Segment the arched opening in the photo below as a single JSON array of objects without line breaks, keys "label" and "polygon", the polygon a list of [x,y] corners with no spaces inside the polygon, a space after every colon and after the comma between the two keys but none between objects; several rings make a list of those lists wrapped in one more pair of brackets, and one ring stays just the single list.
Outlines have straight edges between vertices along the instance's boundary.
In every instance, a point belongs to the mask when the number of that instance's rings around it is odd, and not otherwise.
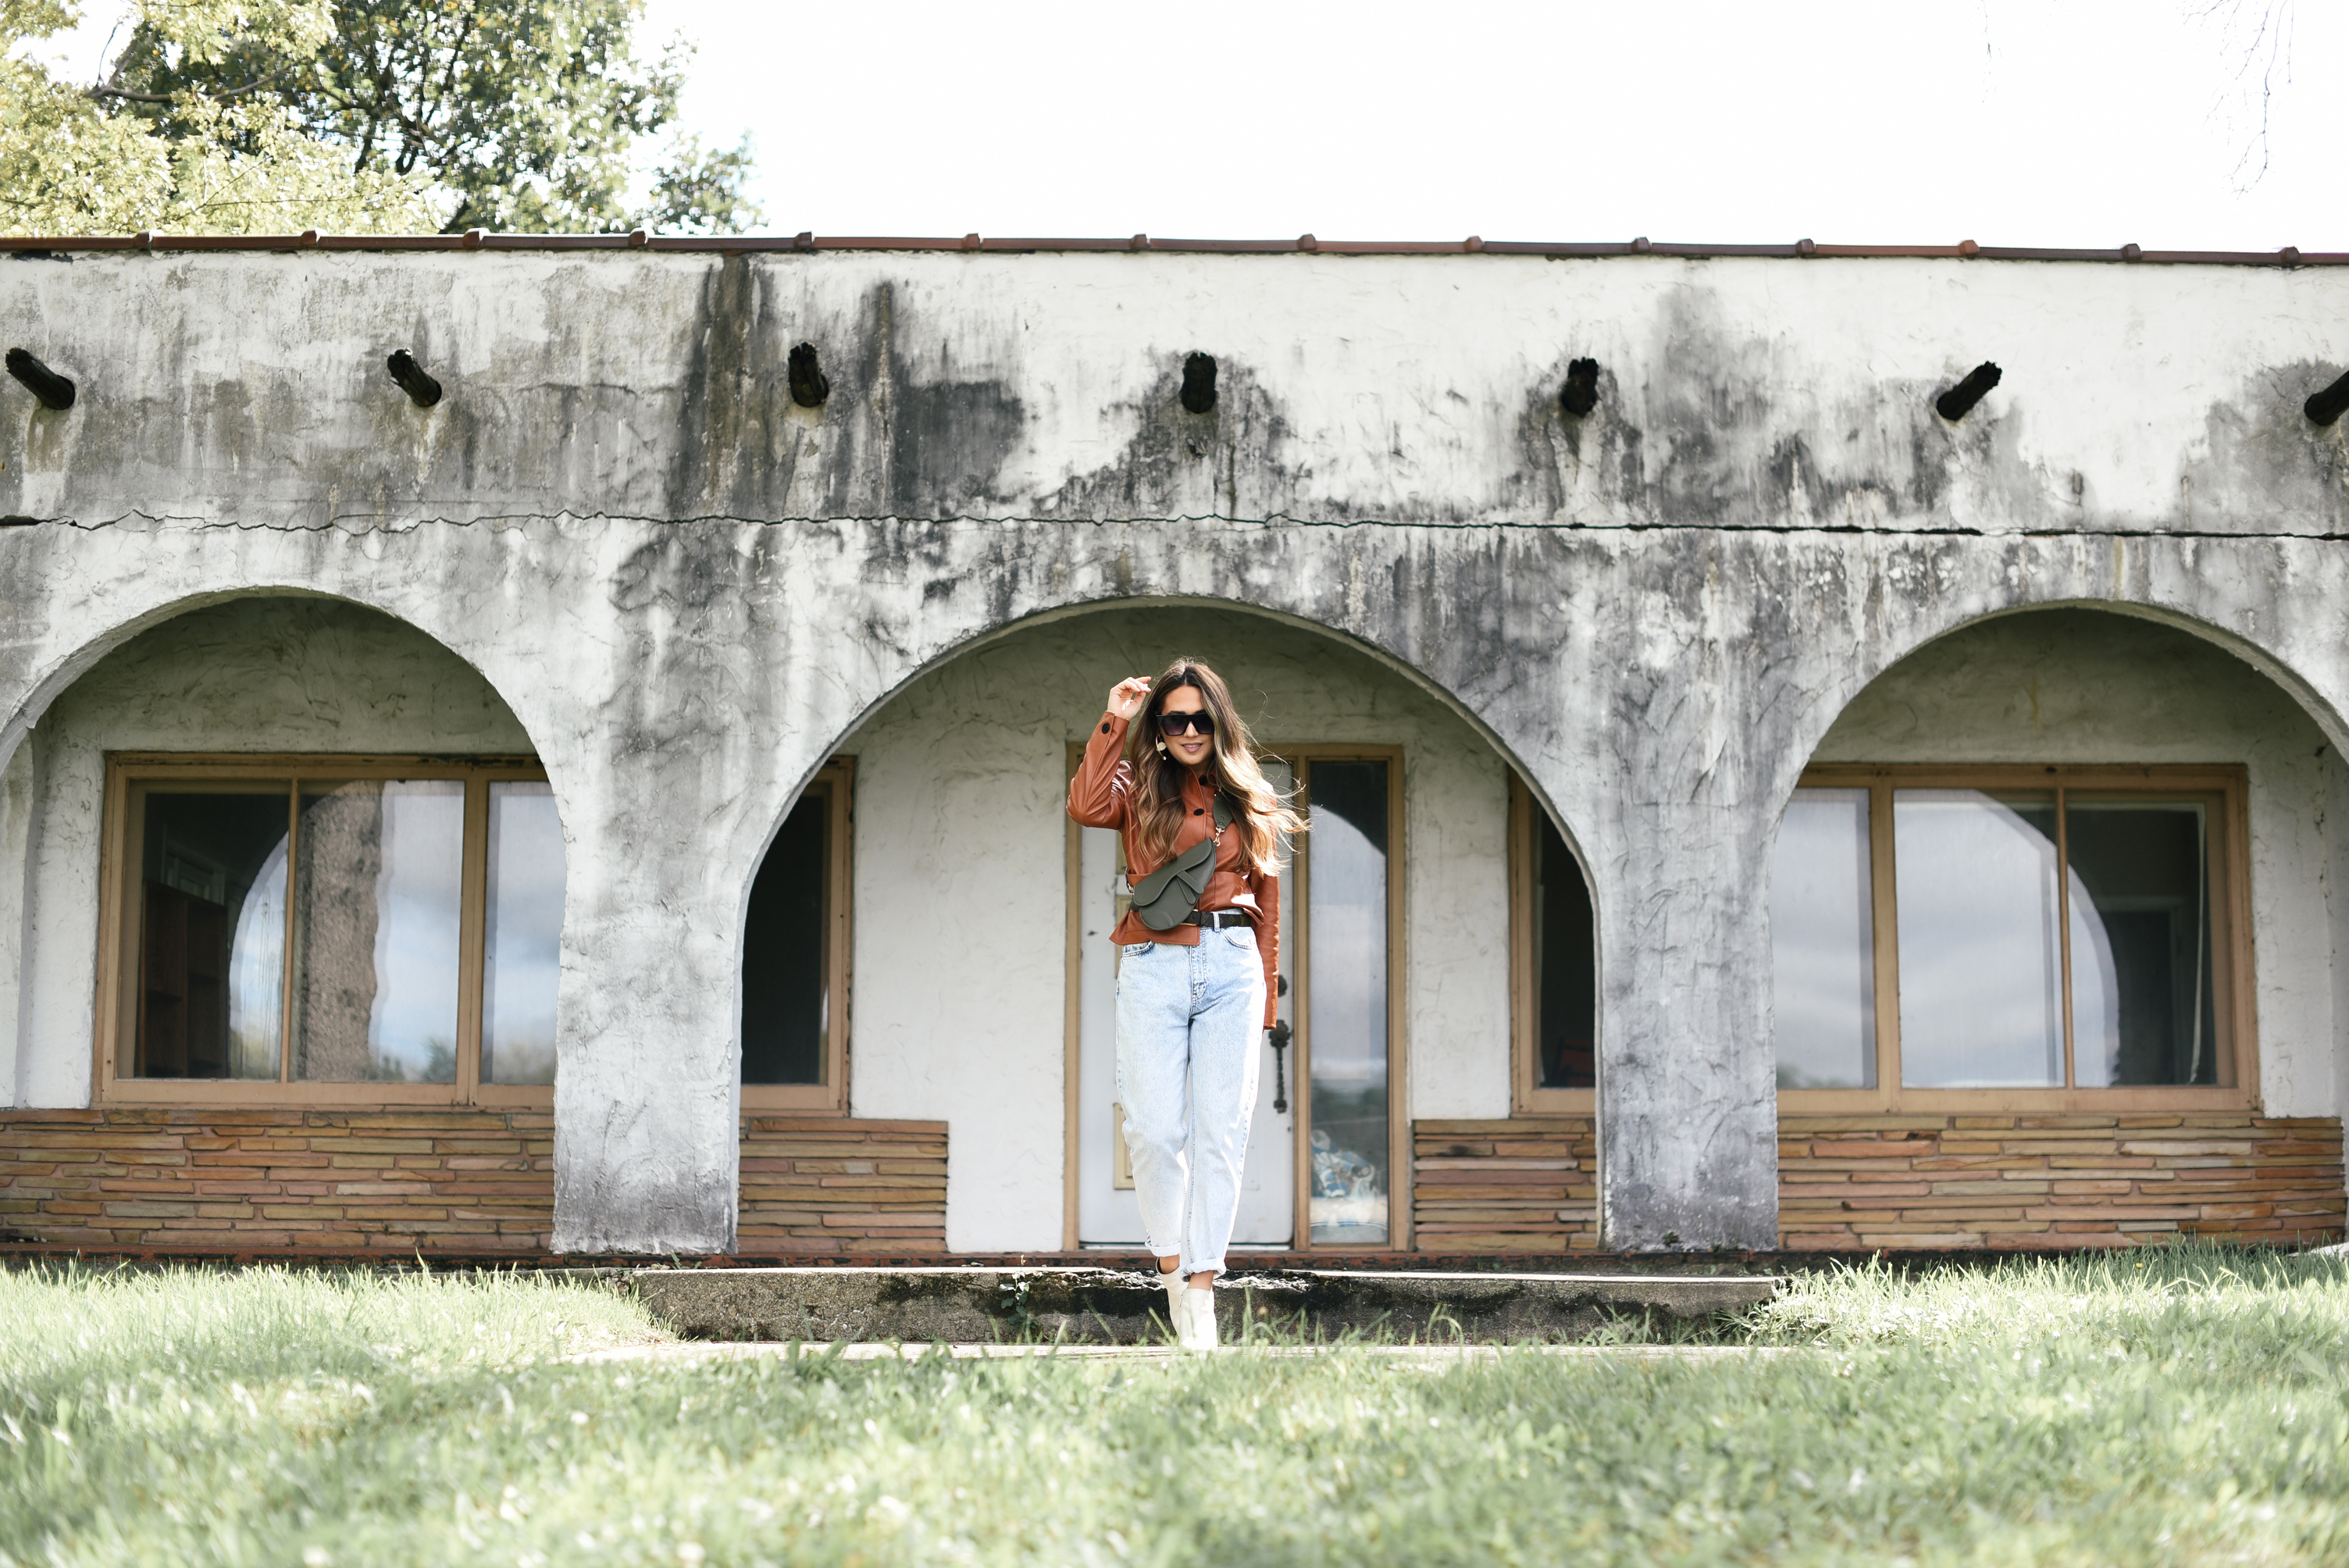
[{"label": "arched opening", "polygon": [[[775,837],[752,888],[745,926],[742,1033],[745,1112],[832,1104],[859,1123],[938,1127],[945,1181],[899,1203],[877,1188],[868,1230],[835,1212],[819,1234],[800,1191],[747,1133],[739,1235],[745,1252],[883,1243],[932,1220],[952,1250],[1030,1250],[1136,1244],[1141,1235],[1119,1130],[1112,1034],[1117,949],[1108,941],[1124,883],[1115,835],[1066,820],[1066,788],[1112,684],[1189,652],[1229,679],[1282,787],[1296,789],[1315,816],[1282,882],[1280,1044],[1266,1043],[1240,1236],[1244,1245],[1357,1248],[1484,1245],[1511,1227],[1431,1182],[1413,1189],[1415,1129],[1573,1109],[1588,1127],[1595,991],[1588,887],[1568,842],[1484,733],[1423,686],[1330,634],[1230,606],[1110,607],[1023,624],[927,670],[864,717]],[[1560,1208],[1595,1209],[1591,1172],[1577,1170],[1525,1203],[1526,1221],[1561,1234]],[[820,1083],[819,1024],[840,1028],[838,1079]],[[761,1083],[793,1030],[797,1082]],[[820,941],[836,940],[847,961],[831,965]]]},{"label": "arched opening", "polygon": [[755,1109],[812,1109],[835,1112],[844,1108],[846,1088],[845,1000],[847,994],[850,830],[853,766],[844,758],[827,764],[803,791],[770,843],[752,884],[744,918],[740,1077],[746,1108]]},{"label": "arched opening", "polygon": [[1522,930],[1523,973],[1517,984],[1520,1030],[1532,1037],[1519,1051],[1524,1078],[1519,1095],[1521,1109],[1583,1109],[1597,1084],[1598,984],[1596,913],[1587,872],[1549,814],[1522,784],[1512,779],[1516,832],[1512,857],[1523,887],[1522,905],[1513,915]]},{"label": "arched opening", "polygon": [[1783,817],[1771,870],[1776,1056],[1782,1123],[1806,1133],[1812,1118],[1838,1118],[1831,1135],[1784,1140],[1781,1225],[1790,1245],[2114,1243],[2163,1229],[2261,1234],[2318,1225],[2273,1203],[2279,1171],[2261,1168],[2261,1130],[2277,1119],[2335,1115],[2330,1042],[2334,1037],[2332,808],[2349,779],[2312,717],[2277,683],[2201,636],[2137,616],[2069,606],[2002,615],[1959,629],[1913,652],[1859,692],[1824,737]]},{"label": "arched opening", "polygon": [[[20,1102],[46,1104],[376,1107],[544,1101],[551,1093],[564,875],[564,839],[552,791],[522,725],[481,674],[415,626],[361,605],[317,596],[259,595],[214,602],[149,626],[96,661],[58,696],[7,767],[7,803],[21,815],[26,859],[18,984],[28,988],[16,1047]],[[78,978],[97,1012],[62,1005]]]}]

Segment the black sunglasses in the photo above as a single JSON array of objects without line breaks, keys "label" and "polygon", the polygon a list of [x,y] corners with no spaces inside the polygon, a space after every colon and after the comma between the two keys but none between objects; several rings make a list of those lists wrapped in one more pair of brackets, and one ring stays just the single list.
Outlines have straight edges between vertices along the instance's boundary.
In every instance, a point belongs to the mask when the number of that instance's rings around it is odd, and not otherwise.
[{"label": "black sunglasses", "polygon": [[1179,735],[1188,729],[1199,734],[1211,736],[1216,733],[1216,725],[1211,714],[1203,709],[1190,712],[1162,710],[1157,717],[1158,727],[1164,735]]}]

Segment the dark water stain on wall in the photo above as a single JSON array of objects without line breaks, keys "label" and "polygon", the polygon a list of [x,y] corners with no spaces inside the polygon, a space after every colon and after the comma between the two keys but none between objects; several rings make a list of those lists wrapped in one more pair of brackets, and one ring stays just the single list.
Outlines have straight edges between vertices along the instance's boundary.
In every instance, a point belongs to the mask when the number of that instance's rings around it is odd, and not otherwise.
[{"label": "dark water stain on wall", "polygon": [[[1997,408],[1984,408],[1959,426],[1940,419],[1930,407],[1944,367],[1928,367],[1823,403],[1788,360],[1787,346],[1731,324],[1716,297],[1691,286],[1669,294],[1633,364],[1600,363],[1596,407],[1583,416],[1568,414],[1557,397],[1578,346],[1562,346],[1536,374],[1513,418],[1515,469],[1503,484],[1505,504],[1540,517],[1668,526],[1864,527],[1946,521],[1961,474],[2001,493],[2002,470],[2015,469],[2012,438]],[[2041,505],[2042,476],[2018,474],[2034,514]]]},{"label": "dark water stain on wall", "polygon": [[1581,356],[1577,347],[1561,348],[1536,375],[1526,389],[1514,421],[1516,469],[1504,490],[1505,504],[1546,519],[1558,519],[1578,499],[1614,500],[1642,489],[1642,432],[1621,404],[1622,389],[1611,366],[1601,362],[1597,381],[1599,399],[1589,413],[1578,417],[1566,414],[1557,397],[1572,359]]},{"label": "dark water stain on wall", "polygon": [[747,440],[756,419],[751,407],[756,393],[749,376],[754,322],[754,293],[748,258],[736,253],[705,274],[695,315],[684,374],[678,438],[673,452],[669,492],[673,508],[678,515],[705,515],[730,509],[741,474]]},{"label": "dark water stain on wall", "polygon": [[2344,366],[2333,361],[2302,360],[2260,369],[2249,375],[2232,397],[2212,401],[2205,417],[2206,449],[2181,464],[2175,524],[2199,531],[2228,532],[2308,531],[2334,534],[2349,531],[2349,419],[2329,427],[2317,426],[2304,412],[2305,398],[2343,375]]},{"label": "dark water stain on wall", "polygon": [[[799,322],[775,336],[771,363],[760,370],[771,396],[780,397],[776,452],[795,442],[788,466],[779,464],[761,497],[764,516],[796,511],[825,516],[947,518],[985,512],[1006,501],[998,476],[1027,436],[1027,411],[1008,374],[969,375],[920,376],[916,369],[923,356],[906,346],[913,332],[896,285],[884,282],[864,294],[853,318]],[[832,392],[820,411],[788,409],[788,346],[802,340],[815,342]],[[982,357],[992,366],[1009,359],[1008,353]]]},{"label": "dark water stain on wall", "polygon": [[745,722],[744,705],[762,703],[763,694],[744,689],[724,673],[731,652],[744,642],[747,606],[757,594],[757,584],[772,577],[771,531],[742,531],[730,527],[678,523],[633,552],[616,570],[606,592],[626,641],[616,686],[603,707],[624,751],[670,754],[666,765],[693,769],[698,757],[723,747]]},{"label": "dark water stain on wall", "polygon": [[1104,423],[1133,422],[1134,433],[1112,461],[1071,479],[1036,502],[1037,516],[1093,519],[1184,516],[1268,516],[1287,511],[1299,473],[1287,459],[1291,431],[1271,395],[1247,364],[1218,356],[1216,404],[1206,414],[1191,414],[1179,400],[1187,350],[1161,353],[1162,371],[1142,397],[1111,407]]}]

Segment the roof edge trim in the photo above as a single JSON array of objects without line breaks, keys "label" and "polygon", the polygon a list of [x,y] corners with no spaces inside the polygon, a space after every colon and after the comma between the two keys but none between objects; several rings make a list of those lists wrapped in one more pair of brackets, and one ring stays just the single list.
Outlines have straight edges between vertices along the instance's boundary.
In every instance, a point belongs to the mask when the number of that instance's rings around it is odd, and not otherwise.
[{"label": "roof edge trim", "polygon": [[812,235],[653,236],[638,239],[629,234],[515,234],[327,235],[312,231],[297,235],[0,235],[0,253],[409,251],[544,251],[637,250],[726,254],[831,252],[1098,253],[1214,254],[1309,254],[1351,256],[1493,255],[1573,259],[1641,256],[1683,259],[1926,259],[2291,267],[2349,265],[2349,253],[2303,253],[2292,246],[2264,252],[2147,250],[2132,244],[2108,249],[2003,247],[1964,242],[1951,245],[1848,245],[1811,242],[1759,244],[1656,242],[1518,242],[1470,239],[1455,242],[1330,241],[1304,236],[1293,241],[1126,238],[834,237]]}]

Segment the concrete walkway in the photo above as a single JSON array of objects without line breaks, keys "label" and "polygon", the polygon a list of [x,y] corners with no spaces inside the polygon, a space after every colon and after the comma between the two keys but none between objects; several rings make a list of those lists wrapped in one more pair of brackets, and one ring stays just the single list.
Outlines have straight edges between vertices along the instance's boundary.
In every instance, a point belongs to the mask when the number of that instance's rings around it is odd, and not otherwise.
[{"label": "concrete walkway", "polygon": [[[1146,1346],[1164,1340],[1164,1295],[1154,1278],[1139,1272],[1096,1267],[730,1268],[581,1270],[580,1274],[633,1295],[663,1324],[688,1340],[997,1345],[1010,1342]],[[1750,1310],[1777,1294],[1779,1277],[1749,1274],[1535,1274],[1283,1269],[1233,1274],[1218,1283],[1218,1315],[1228,1335],[1244,1322],[1294,1336],[1337,1337],[1351,1333],[1444,1344],[1572,1343],[1623,1317],[1713,1321]]]},{"label": "concrete walkway", "polygon": [[[890,1360],[916,1361],[943,1354],[955,1359],[1171,1361],[1199,1354],[1165,1346],[843,1343],[835,1345],[684,1341],[620,1346],[559,1358],[563,1364],[692,1366],[753,1360],[834,1359],[850,1362]],[[1223,1346],[1210,1355],[1272,1359],[1357,1355],[1438,1366],[1496,1359],[1506,1353],[1650,1362],[1720,1362],[1801,1354],[1800,1347],[1647,1345],[1605,1346],[1537,1345],[1518,1346],[1455,1344],[1389,1346]]]}]

